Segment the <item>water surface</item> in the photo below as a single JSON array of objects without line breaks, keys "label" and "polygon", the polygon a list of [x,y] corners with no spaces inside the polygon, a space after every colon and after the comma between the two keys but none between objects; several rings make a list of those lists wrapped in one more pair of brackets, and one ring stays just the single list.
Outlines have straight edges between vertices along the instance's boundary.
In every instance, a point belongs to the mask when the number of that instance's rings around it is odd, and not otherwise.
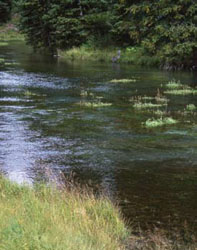
[{"label": "water surface", "polygon": [[[176,73],[116,64],[68,62],[58,59],[54,59],[33,53],[31,49],[20,43],[13,42],[8,46],[0,47],[0,57],[13,64],[0,69],[0,170],[11,179],[20,183],[25,182],[31,183],[45,179],[49,168],[54,174],[74,172],[79,179],[87,184],[90,180],[93,186],[100,185],[113,199],[118,201],[126,218],[130,220],[132,224],[144,227],[155,224],[162,227],[169,227],[187,221],[189,226],[195,227],[197,218],[197,142],[196,138],[197,132],[196,115],[175,117],[180,121],[175,125],[152,129],[145,129],[142,124],[153,115],[134,110],[129,98],[139,95],[155,96],[169,80],[175,79],[194,87],[196,83],[196,75],[191,72],[180,72]],[[175,112],[183,109],[190,103],[197,105],[196,96],[169,96],[168,111]],[[109,107],[90,108],[79,105],[80,102],[95,101],[98,97],[102,98],[102,102],[111,103]],[[138,81],[131,83],[110,83],[111,79],[134,78]],[[88,96],[84,95],[87,90]]]}]

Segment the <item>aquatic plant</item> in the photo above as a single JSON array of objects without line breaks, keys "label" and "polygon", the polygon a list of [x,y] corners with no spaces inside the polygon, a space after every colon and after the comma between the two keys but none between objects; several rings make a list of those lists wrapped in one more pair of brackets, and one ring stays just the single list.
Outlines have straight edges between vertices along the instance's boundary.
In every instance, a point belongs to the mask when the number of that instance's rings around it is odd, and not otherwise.
[{"label": "aquatic plant", "polygon": [[196,106],[193,104],[189,104],[186,106],[186,110],[191,111],[192,111],[196,110]]},{"label": "aquatic plant", "polygon": [[0,47],[3,46],[7,46],[9,44],[6,42],[0,42]]},{"label": "aquatic plant", "polygon": [[159,110],[154,111],[156,110],[152,110],[152,114],[153,113],[158,116],[162,117],[168,113],[165,111],[160,110],[158,109]]},{"label": "aquatic plant", "polygon": [[178,89],[168,90],[164,92],[165,94],[174,95],[184,95],[182,96],[187,95],[192,95],[190,94],[196,95],[197,93],[197,89],[189,88],[185,88],[183,89]]},{"label": "aquatic plant", "polygon": [[114,79],[109,82],[111,83],[127,83],[136,82],[136,79]]},{"label": "aquatic plant", "polygon": [[88,91],[83,90],[80,92],[80,96],[85,97],[92,96],[93,98],[94,94],[93,93]]},{"label": "aquatic plant", "polygon": [[157,119],[153,118],[152,119],[148,119],[144,124],[146,128],[152,128],[161,126],[168,125],[177,124],[175,123],[179,122],[171,117],[164,117],[166,118],[161,118]]},{"label": "aquatic plant", "polygon": [[21,65],[19,63],[15,62],[5,62],[5,66],[14,66]]},{"label": "aquatic plant", "polygon": [[164,106],[162,105],[164,104],[159,104],[147,103],[137,102],[135,103],[134,103],[133,107],[136,109],[141,109],[156,108]]},{"label": "aquatic plant", "polygon": [[5,64],[5,60],[2,58],[0,58],[0,66],[1,66]]},{"label": "aquatic plant", "polygon": [[88,102],[82,101],[78,103],[80,104],[78,105],[90,108],[96,108],[107,107],[112,105],[112,103],[104,103],[100,101],[92,102]]},{"label": "aquatic plant", "polygon": [[166,84],[166,87],[169,89],[178,89],[184,87],[184,85],[179,82],[181,81],[177,81],[173,80],[169,82]]}]

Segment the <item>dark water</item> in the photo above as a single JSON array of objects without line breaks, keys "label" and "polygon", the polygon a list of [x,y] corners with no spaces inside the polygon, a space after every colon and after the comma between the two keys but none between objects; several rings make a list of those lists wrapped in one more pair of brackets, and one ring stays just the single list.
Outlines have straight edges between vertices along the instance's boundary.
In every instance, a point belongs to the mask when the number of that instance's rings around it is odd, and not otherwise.
[{"label": "dark water", "polygon": [[[130,100],[131,96],[142,95],[156,96],[158,87],[162,93],[162,85],[173,79],[179,80],[192,86],[197,85],[196,74],[189,72],[172,73],[151,69],[100,63],[69,63],[35,54],[28,48],[22,44],[13,43],[0,48],[0,57],[18,64],[8,65],[0,70],[0,170],[11,179],[20,183],[25,181],[31,183],[44,179],[49,168],[56,174],[60,171],[67,173],[74,172],[79,179],[85,183],[91,181],[93,186],[99,185],[112,197],[120,203],[124,215],[135,225],[148,226],[153,224],[163,227],[169,227],[175,225],[182,225],[186,220],[190,228],[196,226],[197,218],[197,126],[195,114],[183,117],[175,115],[180,122],[174,125],[153,129],[145,129],[141,124],[154,115],[135,111]],[[197,97],[192,95],[183,97],[168,96],[169,100],[168,111],[183,110],[187,104],[191,103],[197,105]],[[111,107],[91,108],[78,105],[79,101],[92,101],[98,97],[102,97],[102,102],[112,103]],[[110,79],[137,78],[135,83],[109,83]],[[86,96],[80,94],[87,90],[90,95]]]}]

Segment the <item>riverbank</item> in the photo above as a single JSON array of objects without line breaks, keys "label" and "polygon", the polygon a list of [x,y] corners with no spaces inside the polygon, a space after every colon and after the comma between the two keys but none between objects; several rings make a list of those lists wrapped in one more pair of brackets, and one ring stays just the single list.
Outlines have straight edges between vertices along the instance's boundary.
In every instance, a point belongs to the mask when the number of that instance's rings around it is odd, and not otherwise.
[{"label": "riverbank", "polygon": [[196,249],[196,241],[192,234],[188,231],[186,226],[183,227],[180,233],[174,232],[167,232],[157,228],[153,230],[131,234],[122,218],[118,209],[105,197],[96,198],[91,191],[81,188],[72,186],[72,188],[66,187],[59,189],[54,188],[44,185],[37,185],[33,188],[24,185],[20,186],[0,176],[0,243],[1,241],[0,249],[8,249],[12,250],[19,249],[78,249],[82,250],[93,249],[97,250],[102,249],[114,250],[123,249]]},{"label": "riverbank", "polygon": [[0,45],[1,47],[1,43],[5,42],[14,41],[23,41],[25,40],[24,35],[20,33],[18,29],[16,24],[17,22],[17,18],[13,19],[12,20],[12,21],[6,24],[0,26]]},{"label": "riverbank", "polygon": [[93,249],[124,249],[129,237],[129,233],[119,213],[118,209],[113,206],[110,201],[103,197],[97,198],[90,192],[76,188],[72,190],[65,190],[60,191],[44,186],[35,187],[34,189],[26,186],[20,186],[9,181],[1,177],[0,180],[0,233],[0,249],[78,249],[82,250]]},{"label": "riverbank", "polygon": [[[138,47],[116,48],[112,47],[104,48],[100,48],[88,47],[84,45],[80,47],[77,47],[66,50],[58,50],[58,56],[61,58],[66,59],[72,61],[83,61],[96,62],[115,63],[119,63],[137,65],[143,65],[152,66],[159,65],[159,58],[155,57],[152,57],[145,55],[143,49]],[[119,54],[120,52],[120,56],[119,58]]]},{"label": "riverbank", "polygon": [[[138,47],[132,47],[122,48],[116,47],[96,48],[93,46],[82,45],[82,46],[73,48],[66,50],[58,50],[58,55],[60,59],[71,61],[98,62],[113,63],[111,62],[117,63],[137,65],[143,65],[152,66],[159,65],[159,58],[155,57],[146,56],[142,48]],[[24,41],[25,39],[24,35],[20,33],[17,27],[16,23],[18,22],[16,17],[16,19],[12,19],[12,21],[4,25],[0,26],[0,46],[5,46],[6,43],[10,41]],[[120,52],[120,58],[118,50]]]}]

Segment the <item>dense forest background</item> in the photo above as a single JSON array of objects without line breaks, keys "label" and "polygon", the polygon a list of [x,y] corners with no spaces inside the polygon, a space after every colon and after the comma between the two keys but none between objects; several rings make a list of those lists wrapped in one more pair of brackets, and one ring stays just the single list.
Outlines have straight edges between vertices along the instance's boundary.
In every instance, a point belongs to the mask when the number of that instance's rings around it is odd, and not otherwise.
[{"label": "dense forest background", "polygon": [[32,45],[35,49],[44,49],[55,55],[57,49],[68,49],[77,46],[85,45],[94,48],[113,47],[122,48],[140,47],[144,54],[152,57],[156,57],[160,65],[164,67],[186,68],[197,69],[197,5],[196,0],[152,0],[154,1],[145,0],[62,0],[0,0],[0,22],[4,22],[8,21],[11,15],[11,10],[18,13],[20,17],[20,29],[25,35],[27,42]]}]

